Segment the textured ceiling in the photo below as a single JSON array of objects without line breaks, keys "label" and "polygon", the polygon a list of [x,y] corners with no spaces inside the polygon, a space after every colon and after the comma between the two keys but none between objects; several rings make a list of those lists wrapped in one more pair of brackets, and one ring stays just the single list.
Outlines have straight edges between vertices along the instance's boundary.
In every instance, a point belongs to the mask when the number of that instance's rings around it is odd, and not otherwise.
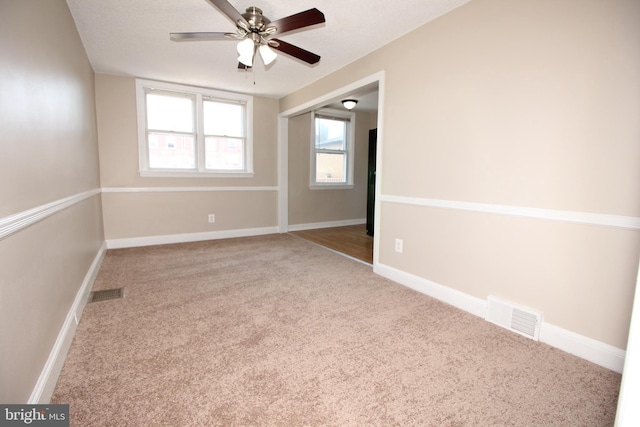
[{"label": "textured ceiling", "polygon": [[242,13],[249,6],[258,6],[269,19],[276,20],[315,7],[325,14],[326,23],[281,35],[280,39],[322,56],[320,62],[313,66],[281,54],[267,69],[259,59],[250,72],[237,70],[236,42],[232,40],[181,42],[170,41],[169,32],[207,31],[235,32],[235,25],[206,0],[67,0],[89,58],[95,72],[138,77],[209,87],[276,98],[284,96],[344,66],[437,17],[470,0],[240,0],[230,0],[231,4]]}]

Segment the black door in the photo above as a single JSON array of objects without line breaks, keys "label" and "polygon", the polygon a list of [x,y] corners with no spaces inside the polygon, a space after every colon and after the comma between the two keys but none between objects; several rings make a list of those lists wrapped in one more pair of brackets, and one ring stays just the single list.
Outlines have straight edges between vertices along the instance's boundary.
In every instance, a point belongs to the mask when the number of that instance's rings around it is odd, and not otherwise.
[{"label": "black door", "polygon": [[374,232],[375,196],[376,166],[377,129],[373,129],[369,131],[369,142],[368,165],[368,183],[367,206],[367,220],[366,227],[368,235],[373,236]]}]

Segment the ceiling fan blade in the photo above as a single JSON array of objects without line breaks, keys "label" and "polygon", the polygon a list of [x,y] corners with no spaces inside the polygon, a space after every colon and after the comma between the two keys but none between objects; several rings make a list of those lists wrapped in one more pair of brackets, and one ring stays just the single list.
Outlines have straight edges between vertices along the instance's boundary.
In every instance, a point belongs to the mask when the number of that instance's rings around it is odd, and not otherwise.
[{"label": "ceiling fan blade", "polygon": [[173,41],[186,41],[211,40],[232,39],[235,35],[234,33],[212,32],[189,32],[185,33],[170,33],[170,39]]},{"label": "ceiling fan blade", "polygon": [[232,6],[227,0],[206,0],[211,4],[218,9],[230,19],[237,25],[239,21],[243,23],[249,29],[249,24],[239,11]]},{"label": "ceiling fan blade", "polygon": [[317,9],[313,8],[275,21],[270,22],[267,27],[269,28],[274,27],[276,28],[275,32],[271,33],[273,35],[280,34],[313,25],[325,22],[324,14]]},{"label": "ceiling fan blade", "polygon": [[314,64],[320,61],[320,56],[296,46],[283,41],[278,39],[271,39],[270,42],[277,42],[275,43],[269,43],[269,46],[276,50],[283,53],[294,57],[310,64]]}]

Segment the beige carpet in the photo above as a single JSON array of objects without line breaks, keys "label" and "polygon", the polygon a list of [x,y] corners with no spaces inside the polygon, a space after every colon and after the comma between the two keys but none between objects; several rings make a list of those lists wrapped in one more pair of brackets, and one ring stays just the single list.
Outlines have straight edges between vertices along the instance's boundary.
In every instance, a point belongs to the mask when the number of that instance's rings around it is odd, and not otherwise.
[{"label": "beige carpet", "polygon": [[125,287],[125,298],[87,304],[53,398],[53,403],[70,403],[71,425],[78,426],[325,426],[608,426],[613,425],[620,379],[618,374],[508,331],[373,274],[370,267],[287,234],[108,251],[93,289]]}]

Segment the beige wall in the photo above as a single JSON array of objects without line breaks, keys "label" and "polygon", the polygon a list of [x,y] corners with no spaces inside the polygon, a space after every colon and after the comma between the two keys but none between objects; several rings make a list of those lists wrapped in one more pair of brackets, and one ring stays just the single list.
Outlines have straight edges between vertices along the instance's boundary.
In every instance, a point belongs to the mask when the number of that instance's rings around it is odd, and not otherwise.
[{"label": "beige wall", "polygon": [[[138,152],[135,86],[135,78],[96,74],[96,98],[100,155],[100,170],[102,187],[111,191],[103,194],[105,234],[107,239],[116,239],[236,230],[277,226],[277,193],[273,188],[277,186],[277,123],[278,101],[254,96],[254,178],[163,178],[141,177],[138,172]],[[152,192],[125,192],[131,189],[147,189],[159,186],[168,191]],[[209,213],[216,214],[216,222],[210,225],[206,219]],[[204,191],[179,191],[200,186]],[[214,191],[210,189],[219,187],[226,191]],[[257,191],[244,191],[248,186]]]},{"label": "beige wall", "polygon": [[[0,220],[55,201],[99,188],[98,163],[94,100],[93,74],[66,3],[62,0],[1,0],[0,8],[0,147]],[[86,199],[0,240],[0,378],[0,403],[26,403],[32,393],[76,295],[103,242],[100,196]]]},{"label": "beige wall", "polygon": [[[107,239],[125,239],[158,236],[169,236],[183,234],[191,234],[271,227],[277,226],[277,191],[202,191],[168,192],[141,192],[103,193],[103,211],[105,232]],[[215,223],[208,223],[208,216],[212,212],[215,216]]]},{"label": "beige wall", "polygon": [[356,114],[356,119],[354,159],[354,188],[350,189],[318,190],[311,190],[309,186],[310,182],[311,114],[308,113],[289,119],[288,170],[288,193],[289,225],[311,224],[334,221],[366,219],[367,187],[368,138],[368,130],[376,127],[377,114],[362,112]]},{"label": "beige wall", "polygon": [[[379,263],[484,299],[491,294],[543,311],[547,322],[620,348],[625,348],[640,245],[640,232],[636,229],[610,227],[419,206],[433,199],[499,205],[517,209],[522,207],[640,217],[640,25],[640,3],[634,0],[599,1],[587,0],[512,2],[497,0],[474,0],[280,101],[283,112],[381,70],[385,72],[383,115],[381,195],[412,198],[418,205],[388,201],[382,203]],[[404,254],[393,253],[394,238],[404,239]],[[412,52],[419,45],[419,56]]]}]

